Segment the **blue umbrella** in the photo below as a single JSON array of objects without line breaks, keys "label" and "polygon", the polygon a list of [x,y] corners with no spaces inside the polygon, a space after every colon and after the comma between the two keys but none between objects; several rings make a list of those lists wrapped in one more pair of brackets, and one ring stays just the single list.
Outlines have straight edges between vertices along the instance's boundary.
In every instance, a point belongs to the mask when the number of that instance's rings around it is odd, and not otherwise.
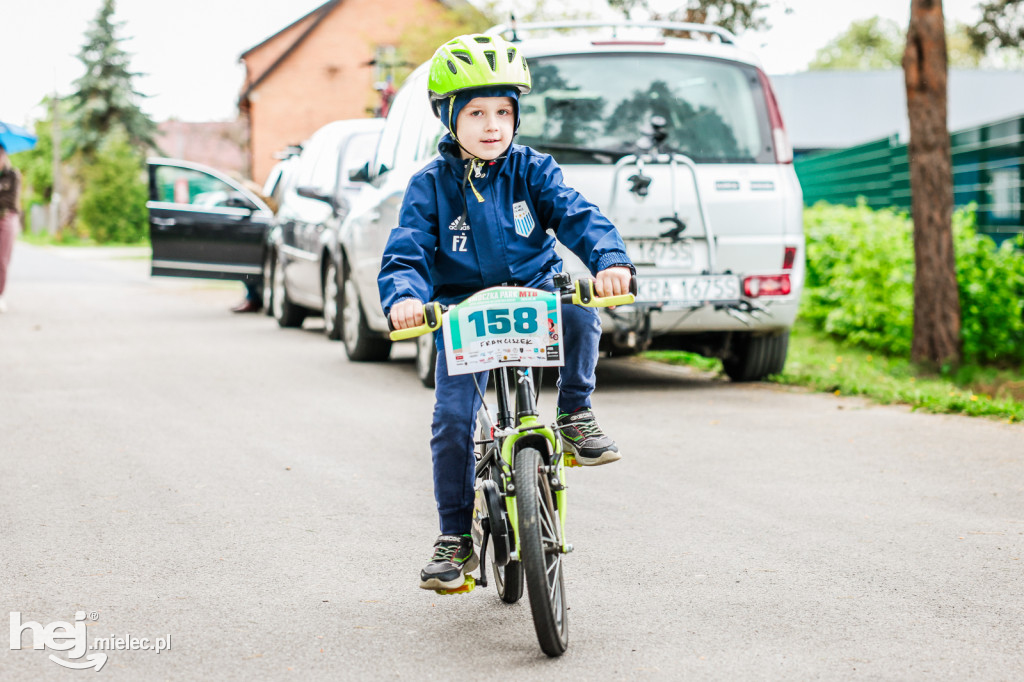
[{"label": "blue umbrella", "polygon": [[0,142],[9,154],[33,149],[37,141],[36,136],[19,126],[0,121]]}]

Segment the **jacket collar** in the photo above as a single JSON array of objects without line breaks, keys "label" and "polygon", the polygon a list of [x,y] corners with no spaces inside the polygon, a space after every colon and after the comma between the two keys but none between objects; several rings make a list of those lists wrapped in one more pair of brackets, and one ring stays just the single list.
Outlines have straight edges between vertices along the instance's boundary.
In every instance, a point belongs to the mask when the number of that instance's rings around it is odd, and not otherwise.
[{"label": "jacket collar", "polygon": [[[444,133],[438,144],[438,150],[441,156],[461,180],[466,175],[466,167],[470,160],[461,159],[461,148],[454,140],[449,133]],[[489,176],[491,170],[500,171],[507,157],[517,145],[513,143],[506,152],[492,162],[484,162]]]}]

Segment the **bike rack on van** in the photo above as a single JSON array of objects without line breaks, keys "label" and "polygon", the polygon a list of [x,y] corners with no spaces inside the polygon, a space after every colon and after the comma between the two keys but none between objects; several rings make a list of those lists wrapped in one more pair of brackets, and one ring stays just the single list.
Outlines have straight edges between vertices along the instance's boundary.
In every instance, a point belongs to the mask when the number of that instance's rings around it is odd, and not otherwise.
[{"label": "bike rack on van", "polygon": [[[682,232],[685,226],[679,218],[679,209],[676,182],[676,168],[681,164],[689,170],[693,178],[697,207],[704,226],[704,237],[708,246],[708,268],[705,274],[717,274],[717,253],[718,243],[701,196],[695,162],[686,155],[678,153],[653,153],[655,154],[627,155],[616,161],[607,214],[614,219],[619,189],[619,177],[623,170],[633,165],[642,177],[645,164],[668,164],[670,169],[672,216],[663,218],[660,222],[672,222],[677,226],[665,234]],[[650,315],[661,307],[657,305],[651,306],[637,303],[636,309],[640,314],[630,325],[613,312],[608,311],[616,326],[617,342],[631,348],[636,346],[645,347],[651,337]],[[721,310],[746,325],[750,324],[749,318],[758,319],[769,312],[765,307],[753,301],[744,300],[737,304],[715,304],[716,309]],[[696,312],[696,307],[689,312]]]},{"label": "bike rack on van", "polygon": [[698,33],[717,36],[723,44],[734,44],[736,39],[735,35],[729,31],[718,26],[683,22],[613,20],[609,21],[584,20],[579,21],[545,22],[518,24],[514,20],[508,24],[497,25],[485,31],[487,35],[497,35],[512,32],[512,42],[519,41],[518,32],[523,31],[566,30],[577,29],[610,27],[614,29],[612,34],[615,39],[617,29],[648,28],[679,32]]},{"label": "bike rack on van", "polygon": [[618,179],[623,169],[633,164],[642,173],[644,164],[669,164],[670,174],[672,217],[662,219],[662,221],[678,221],[679,210],[676,183],[676,169],[680,163],[688,168],[693,177],[695,194],[698,208],[703,225],[708,246],[708,273],[713,274],[717,273],[716,261],[717,239],[713,231],[701,197],[695,162],[686,155],[677,153],[667,154],[640,155],[625,155],[615,163],[613,181],[607,213],[614,217],[619,184]]}]

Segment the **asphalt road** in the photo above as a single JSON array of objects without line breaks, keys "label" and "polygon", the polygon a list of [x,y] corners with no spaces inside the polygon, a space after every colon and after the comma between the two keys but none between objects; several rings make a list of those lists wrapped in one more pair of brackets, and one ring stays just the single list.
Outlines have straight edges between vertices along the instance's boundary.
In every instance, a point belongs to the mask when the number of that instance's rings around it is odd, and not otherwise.
[{"label": "asphalt road", "polygon": [[[0,679],[194,680],[530,679],[845,680],[1022,679],[1024,670],[1024,428],[985,420],[930,415],[772,386],[739,386],[697,373],[627,360],[601,362],[596,412],[626,453],[619,464],[570,472],[570,538],[576,548],[566,565],[571,624],[570,649],[560,660],[548,660],[537,646],[527,603],[504,606],[490,588],[447,598],[417,589],[417,576],[437,532],[427,445],[432,394],[416,384],[409,347],[389,364],[353,364],[310,320],[304,330],[281,330],[264,315],[233,316],[227,310],[241,294],[240,285],[148,278],[148,262],[136,252],[34,248],[18,243],[8,289],[9,313],[0,316],[0,611],[17,613],[22,649],[0,645]],[[167,652],[115,650],[99,673],[66,671],[47,657],[82,663],[74,651],[34,650],[32,620],[43,628],[61,620],[93,637],[171,638]]]}]

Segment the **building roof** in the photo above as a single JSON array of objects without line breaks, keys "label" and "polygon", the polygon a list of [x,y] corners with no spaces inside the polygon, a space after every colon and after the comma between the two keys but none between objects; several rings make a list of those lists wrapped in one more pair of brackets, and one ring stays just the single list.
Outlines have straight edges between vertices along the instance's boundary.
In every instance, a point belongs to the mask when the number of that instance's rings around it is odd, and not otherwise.
[{"label": "building roof", "polygon": [[[900,68],[882,71],[816,71],[772,76],[771,80],[792,145],[797,150],[844,148],[893,135],[905,142],[909,136],[904,75]],[[959,130],[1024,113],[1024,71],[950,69],[948,83],[948,129]]]}]

